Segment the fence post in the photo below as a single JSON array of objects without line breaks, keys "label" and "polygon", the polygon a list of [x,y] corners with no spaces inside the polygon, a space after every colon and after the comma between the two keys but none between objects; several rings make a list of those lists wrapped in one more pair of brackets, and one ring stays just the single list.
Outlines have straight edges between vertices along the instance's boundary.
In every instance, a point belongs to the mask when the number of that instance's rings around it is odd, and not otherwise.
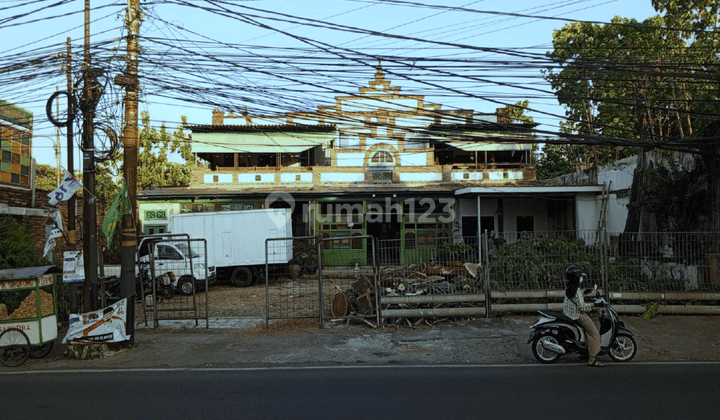
[{"label": "fence post", "polygon": [[269,239],[266,239],[265,242],[265,297],[266,303],[265,307],[266,311],[266,328],[269,328],[270,304],[269,306],[269,254],[268,249],[269,243]]},{"label": "fence post", "polygon": [[[489,276],[489,252],[485,252],[485,262],[484,266],[485,276],[484,283],[485,289],[486,313],[486,317],[490,318],[492,314],[491,304],[492,306],[491,297],[491,284]],[[484,246],[487,251],[488,249],[488,235],[486,230],[482,236],[482,241],[484,241]],[[480,243],[480,237],[479,240]]]},{"label": "fence post", "polygon": [[381,326],[380,305],[380,291],[378,287],[378,269],[376,255],[376,244],[377,238],[370,236],[366,241],[370,241],[372,245],[372,256],[373,276],[375,295],[376,321],[379,328]]},{"label": "fence post", "polygon": [[322,237],[319,235],[315,237],[317,253],[318,270],[319,296],[319,306],[320,323],[321,327],[325,326],[324,318],[323,301],[323,278],[322,274],[323,268],[322,262],[323,264],[322,241]]},{"label": "fence post", "polygon": [[601,281],[603,290],[607,300],[609,303],[609,296],[610,296],[608,288],[609,286],[609,282],[608,267],[606,263],[606,233],[605,229],[602,229],[600,245],[600,252],[601,274]]}]

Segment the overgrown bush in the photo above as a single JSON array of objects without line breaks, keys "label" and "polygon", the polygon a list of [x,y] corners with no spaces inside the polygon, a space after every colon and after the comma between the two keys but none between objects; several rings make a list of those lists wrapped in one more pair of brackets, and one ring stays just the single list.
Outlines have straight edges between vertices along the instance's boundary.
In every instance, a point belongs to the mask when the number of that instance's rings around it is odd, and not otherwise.
[{"label": "overgrown bush", "polygon": [[34,240],[27,226],[20,223],[13,217],[5,216],[0,216],[0,269],[18,268],[48,265],[51,263],[43,258],[37,250],[35,246]]},{"label": "overgrown bush", "polygon": [[477,260],[477,250],[468,244],[460,243],[453,243],[447,242],[439,248],[436,260],[440,262],[462,261],[464,262]]},{"label": "overgrown bush", "polygon": [[561,236],[553,239],[546,235],[534,235],[530,233],[523,233],[517,242],[503,245],[499,248],[489,264],[489,274],[494,290],[565,288],[564,272],[569,265],[573,264],[582,268],[587,271],[590,280],[600,279],[600,256],[596,249],[586,245],[585,240]]}]

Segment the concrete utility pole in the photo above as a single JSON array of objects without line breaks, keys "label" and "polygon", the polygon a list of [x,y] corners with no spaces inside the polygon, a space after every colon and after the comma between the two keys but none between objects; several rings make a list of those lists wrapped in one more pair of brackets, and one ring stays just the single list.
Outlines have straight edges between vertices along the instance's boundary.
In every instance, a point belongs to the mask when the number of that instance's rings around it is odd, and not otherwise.
[{"label": "concrete utility pole", "polygon": [[[75,94],[72,79],[72,61],[71,38],[67,37],[66,69],[68,100],[68,116],[66,129],[67,141],[67,168],[68,172],[74,175],[74,116],[75,112],[73,99]],[[76,249],[77,240],[76,219],[77,194],[73,194],[68,201],[68,218],[67,222],[68,238],[67,248],[72,251]],[[77,283],[70,283],[70,308],[73,313],[78,313],[77,292]]]},{"label": "concrete utility pole", "polygon": [[[131,210],[130,214],[123,215],[121,225],[122,229],[121,246],[121,295],[128,298],[128,320],[134,320],[135,268],[135,257],[137,249],[137,232],[136,228],[137,212],[137,172],[138,150],[138,93],[139,89],[138,74],[138,54],[139,50],[138,37],[141,19],[140,12],[139,0],[128,0],[126,23],[128,32],[127,45],[127,65],[125,74],[115,79],[117,84],[124,86],[125,92],[124,102],[125,108],[123,135],[124,159],[123,172],[128,191],[128,196]],[[131,335],[131,342],[134,342],[134,322],[127,322],[127,333]]]},{"label": "concrete utility pole", "polygon": [[[61,168],[61,162],[60,139],[60,128],[58,125],[56,128],[56,141],[55,145],[56,163],[56,185],[60,185],[62,177]],[[56,104],[56,115],[59,115],[60,110],[59,112],[60,106],[58,101]],[[56,92],[60,90],[56,87]]]},{"label": "concrete utility pole", "polygon": [[95,79],[91,65],[91,59],[89,50],[90,26],[89,12],[90,8],[90,0],[85,0],[85,27],[83,75],[84,79],[84,91],[81,106],[83,114],[83,129],[82,133],[84,201],[83,222],[83,244],[85,281],[83,287],[83,308],[85,312],[98,309],[98,280],[97,225],[95,180],[94,137],[94,112],[98,94]]}]

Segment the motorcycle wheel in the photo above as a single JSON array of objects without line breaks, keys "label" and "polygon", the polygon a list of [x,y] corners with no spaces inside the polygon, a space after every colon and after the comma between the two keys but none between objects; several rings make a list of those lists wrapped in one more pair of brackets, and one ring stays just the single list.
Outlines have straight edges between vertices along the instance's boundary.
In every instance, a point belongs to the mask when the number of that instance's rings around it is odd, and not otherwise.
[{"label": "motorcycle wheel", "polygon": [[169,300],[174,298],[175,292],[173,288],[171,287],[167,287],[169,288],[164,288],[162,292],[162,295],[164,299]]},{"label": "motorcycle wheel", "polygon": [[534,339],[532,343],[532,352],[534,356],[540,363],[547,364],[551,364],[556,362],[561,356],[560,354],[556,353],[544,348],[542,345],[544,342],[548,342],[559,345],[559,342],[556,336],[549,333],[543,333],[543,334]]},{"label": "motorcycle wheel", "polygon": [[608,350],[608,355],[613,361],[620,362],[627,362],[633,359],[637,352],[637,345],[636,341],[632,335],[622,332],[618,334]]}]

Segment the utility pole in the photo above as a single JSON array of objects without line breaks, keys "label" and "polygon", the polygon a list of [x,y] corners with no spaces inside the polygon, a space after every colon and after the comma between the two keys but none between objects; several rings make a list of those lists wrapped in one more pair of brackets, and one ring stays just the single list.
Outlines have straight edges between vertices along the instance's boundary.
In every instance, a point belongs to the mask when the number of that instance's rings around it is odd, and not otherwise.
[{"label": "utility pole", "polygon": [[[73,99],[75,94],[72,79],[72,61],[71,38],[67,37],[66,69],[68,100],[68,116],[66,129],[67,141],[67,171],[74,176],[74,120],[75,116],[74,103]],[[68,219],[67,223],[68,229],[68,241],[67,246],[68,250],[75,250],[77,242],[76,215],[77,195],[74,193],[68,201]],[[78,313],[77,292],[77,283],[70,283],[70,308],[73,313]]]},{"label": "utility pole", "polygon": [[141,19],[140,12],[139,0],[128,0],[126,23],[128,33],[127,38],[127,65],[125,74],[121,77],[116,78],[116,83],[123,86],[125,90],[124,102],[125,108],[123,135],[124,160],[123,173],[127,188],[131,212],[122,216],[121,257],[121,295],[128,298],[127,332],[131,337],[131,343],[134,343],[135,259],[137,248],[137,232],[136,228],[137,212],[137,172],[138,150],[138,93],[139,89],[138,74],[138,54],[139,50],[138,37]]},{"label": "utility pole", "polygon": [[[61,163],[60,140],[60,128],[58,125],[56,128],[56,141],[55,145],[56,163],[56,185],[60,185],[61,179]],[[58,101],[56,104],[56,115],[59,115],[60,106]],[[56,85],[56,92],[60,90]],[[68,95],[68,101],[69,99],[69,93]]]},{"label": "utility pole", "polygon": [[84,85],[83,99],[81,105],[83,116],[82,144],[83,154],[83,183],[84,187],[83,232],[83,244],[85,281],[83,287],[83,306],[84,312],[98,309],[97,234],[96,195],[95,186],[94,133],[94,120],[95,108],[99,94],[93,69],[91,67],[91,59],[89,49],[90,27],[90,0],[85,0],[84,55],[83,71]]}]

